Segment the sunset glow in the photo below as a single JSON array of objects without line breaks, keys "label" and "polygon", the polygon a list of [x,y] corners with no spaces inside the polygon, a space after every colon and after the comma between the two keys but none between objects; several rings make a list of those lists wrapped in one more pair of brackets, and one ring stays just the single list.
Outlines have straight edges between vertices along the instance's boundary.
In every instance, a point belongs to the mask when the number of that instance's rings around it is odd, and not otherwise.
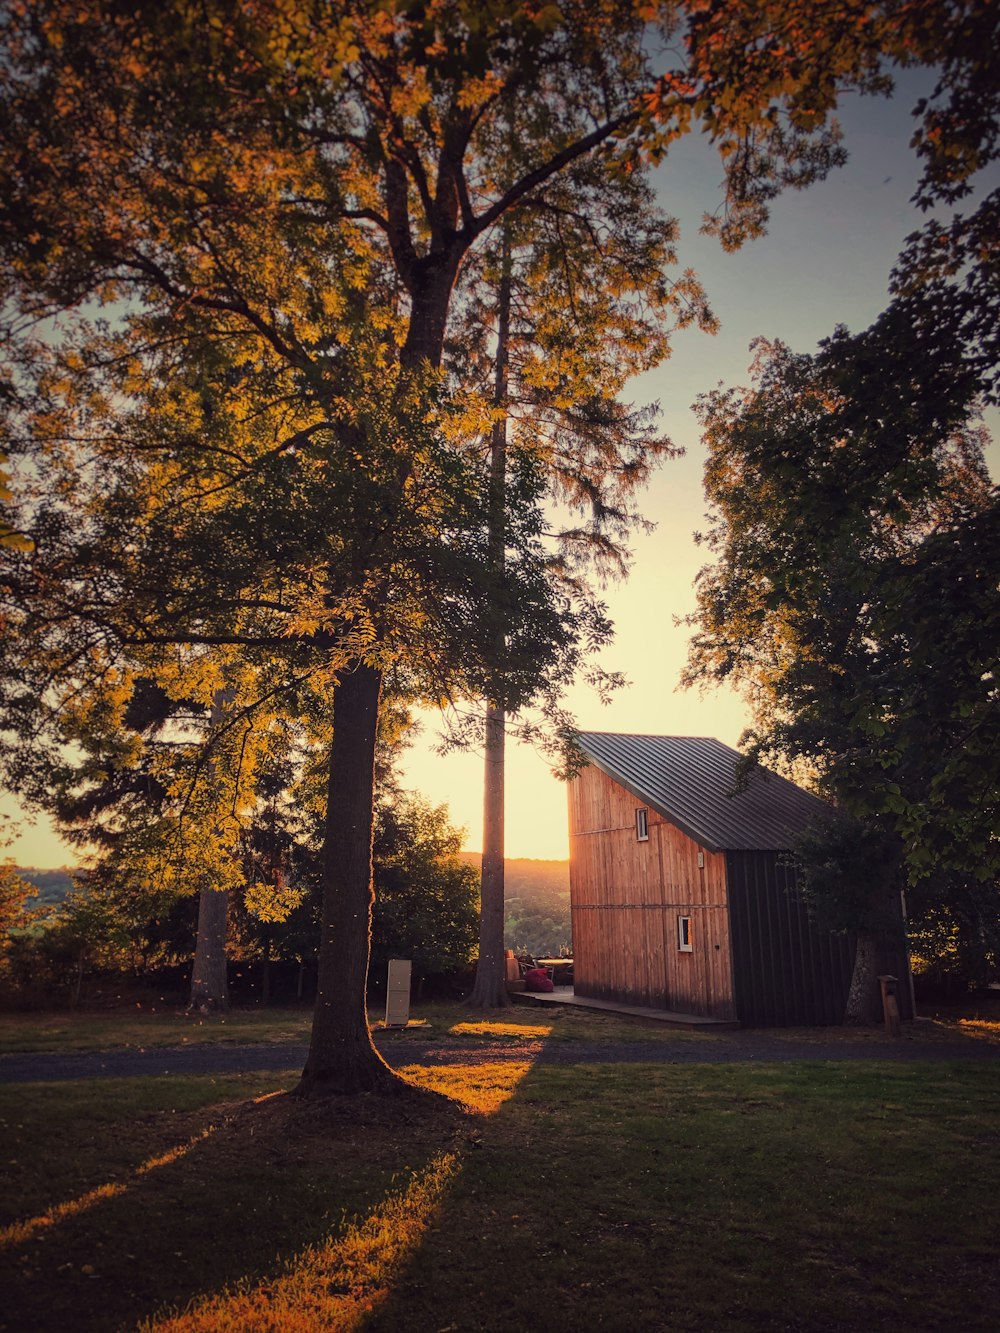
[{"label": "sunset glow", "polygon": [[[753,337],[780,338],[807,352],[839,322],[861,329],[885,304],[890,269],[916,218],[910,201],[919,170],[910,146],[912,106],[929,84],[927,73],[913,70],[898,77],[899,93],[891,100],[847,100],[841,117],[850,158],[847,166],[803,193],[786,193],[774,203],[769,234],[733,254],[724,253],[715,240],[698,234],[703,214],[718,204],[718,163],[709,147],[696,137],[680,142],[661,171],[662,204],[681,220],[681,260],[698,270],[722,327],[714,338],[691,327],[675,336],[669,361],[634,383],[635,402],[660,401],[665,429],[686,455],[662,464],[640,506],[657,530],[633,537],[633,566],[627,583],[609,586],[604,593],[617,635],[603,659],[606,668],[623,671],[630,682],[605,709],[582,683],[570,686],[566,702],[585,730],[712,736],[734,746],[748,720],[744,702],[729,690],[701,696],[676,689],[687,651],[688,627],[675,622],[694,610],[693,579],[707,557],[691,536],[704,525],[703,452],[691,406],[697,395],[721,383],[746,383]],[[542,756],[513,742],[508,745],[506,796],[506,852],[509,857],[567,858],[566,792]],[[404,784],[449,807],[453,822],[467,830],[466,847],[480,848],[482,820],[482,755],[473,753],[438,754],[439,718],[426,711],[402,760]],[[73,863],[77,854],[59,840],[43,816],[33,828],[26,825],[11,850],[19,864],[43,867]],[[1000,446],[995,440],[988,455],[995,475],[1000,469]],[[0,812],[18,813],[12,799],[0,796]],[[987,418],[996,438],[997,412],[992,409]]]}]

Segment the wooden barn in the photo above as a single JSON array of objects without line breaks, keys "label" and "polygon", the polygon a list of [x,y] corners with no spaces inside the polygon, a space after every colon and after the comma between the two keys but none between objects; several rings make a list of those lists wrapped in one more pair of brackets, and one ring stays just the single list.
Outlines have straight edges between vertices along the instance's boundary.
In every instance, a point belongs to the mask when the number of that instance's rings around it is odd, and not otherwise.
[{"label": "wooden barn", "polygon": [[[569,785],[570,871],[575,994],[761,1026],[837,1024],[842,1021],[853,968],[854,939],[816,928],[796,890],[794,871],[782,861],[794,835],[828,808],[823,801],[781,777],[758,768],[744,791],[734,794],[739,753],[712,738],[587,733],[577,738],[590,763]],[[909,975],[902,943],[879,967],[903,980]],[[908,984],[899,985],[902,1017],[912,1017]]]}]

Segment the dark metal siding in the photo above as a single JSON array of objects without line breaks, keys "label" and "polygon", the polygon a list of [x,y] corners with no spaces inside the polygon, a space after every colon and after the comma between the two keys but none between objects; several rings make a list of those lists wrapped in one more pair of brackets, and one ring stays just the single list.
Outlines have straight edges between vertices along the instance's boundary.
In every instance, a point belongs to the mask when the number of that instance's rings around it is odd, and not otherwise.
[{"label": "dark metal siding", "polygon": [[819,931],[810,921],[805,906],[795,888],[794,871],[779,864],[780,852],[729,852],[727,859],[734,986],[737,1014],[741,1024],[757,1027],[841,1024],[853,971],[854,943],[849,937]]},{"label": "dark metal siding", "polygon": [[[838,1025],[842,1023],[853,970],[855,951],[855,937],[819,929],[812,921],[795,885],[795,871],[781,863],[781,852],[729,852],[727,865],[734,992],[738,1019],[744,1026],[761,1027]],[[879,970],[897,975],[900,1012],[904,1020],[912,1016],[905,950],[899,945],[886,947]]]}]

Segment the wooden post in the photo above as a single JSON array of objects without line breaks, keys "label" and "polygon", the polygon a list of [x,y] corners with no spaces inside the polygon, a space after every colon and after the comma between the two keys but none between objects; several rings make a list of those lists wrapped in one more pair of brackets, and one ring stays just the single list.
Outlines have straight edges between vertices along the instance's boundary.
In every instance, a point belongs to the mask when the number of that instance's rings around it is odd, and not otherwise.
[{"label": "wooden post", "polygon": [[879,979],[883,1009],[884,1020],[887,1033],[892,1037],[897,1039],[902,1036],[897,991],[897,977],[890,975],[880,975]]}]

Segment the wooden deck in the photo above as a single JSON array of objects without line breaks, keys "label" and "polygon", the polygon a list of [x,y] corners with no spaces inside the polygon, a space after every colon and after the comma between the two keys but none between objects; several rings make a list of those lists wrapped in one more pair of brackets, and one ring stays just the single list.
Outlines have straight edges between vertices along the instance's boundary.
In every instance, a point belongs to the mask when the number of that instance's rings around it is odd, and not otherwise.
[{"label": "wooden deck", "polygon": [[575,995],[573,986],[557,986],[552,993],[522,992],[511,992],[511,1000],[516,1004],[536,1006],[558,1005],[603,1012],[639,1021],[675,1029],[725,1031],[738,1030],[741,1025],[737,1022],[648,1007],[635,1006]]}]

